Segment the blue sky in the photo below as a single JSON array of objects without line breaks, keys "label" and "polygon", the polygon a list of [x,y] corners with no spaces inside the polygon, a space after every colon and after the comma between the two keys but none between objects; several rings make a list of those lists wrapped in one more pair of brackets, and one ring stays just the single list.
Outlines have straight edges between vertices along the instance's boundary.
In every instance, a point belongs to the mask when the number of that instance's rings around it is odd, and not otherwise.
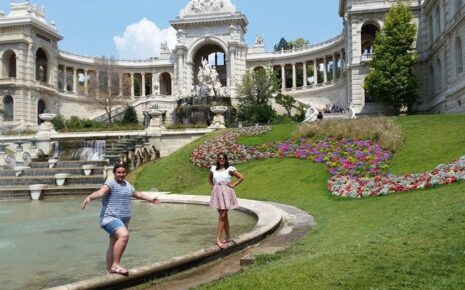
[{"label": "blue sky", "polygon": [[[47,21],[55,21],[58,31],[64,38],[59,44],[59,48],[63,50],[89,56],[113,56],[123,58],[146,58],[153,54],[153,46],[163,40],[169,40],[173,31],[168,30],[170,20],[174,19],[190,0],[39,0],[30,1],[40,7],[45,7]],[[254,43],[255,37],[258,33],[264,37],[267,50],[272,50],[273,45],[277,43],[282,36],[291,41],[301,36],[313,43],[321,42],[339,34],[342,30],[342,20],[338,14],[339,0],[231,0],[237,9],[247,16],[249,23],[246,40],[250,47]],[[0,1],[0,9],[9,14],[9,1]]]}]

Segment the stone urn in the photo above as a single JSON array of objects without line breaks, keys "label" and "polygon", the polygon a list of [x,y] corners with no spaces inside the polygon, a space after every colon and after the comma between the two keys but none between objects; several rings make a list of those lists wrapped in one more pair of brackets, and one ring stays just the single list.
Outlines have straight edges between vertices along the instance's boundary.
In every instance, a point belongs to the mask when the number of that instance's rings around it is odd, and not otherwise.
[{"label": "stone urn", "polygon": [[225,120],[223,115],[228,109],[228,107],[224,106],[214,106],[209,109],[214,113],[215,113],[212,124],[208,127],[210,128],[217,129],[221,129],[226,128],[225,124]]},{"label": "stone urn", "polygon": [[165,112],[164,110],[156,109],[151,109],[146,112],[151,116],[150,124],[149,127],[154,128],[165,129],[164,125],[163,127],[162,117]]},{"label": "stone urn", "polygon": [[54,133],[56,132],[54,126],[51,122],[57,115],[52,113],[43,113],[39,115],[39,117],[43,122],[40,124],[39,129],[40,132],[49,132]]},{"label": "stone urn", "polygon": [[72,174],[64,173],[57,173],[59,174],[54,174],[56,181],[57,186],[63,186],[65,182],[66,178],[67,178]]},{"label": "stone urn", "polygon": [[47,186],[46,184],[31,184],[33,185],[29,185],[30,195],[31,193],[31,199],[34,200],[38,200],[41,198],[41,194],[44,188],[48,187]]},{"label": "stone urn", "polygon": [[84,170],[84,174],[87,176],[89,176],[92,172],[92,171],[96,169],[97,166],[92,164],[86,164],[88,165],[83,165],[82,168]]}]

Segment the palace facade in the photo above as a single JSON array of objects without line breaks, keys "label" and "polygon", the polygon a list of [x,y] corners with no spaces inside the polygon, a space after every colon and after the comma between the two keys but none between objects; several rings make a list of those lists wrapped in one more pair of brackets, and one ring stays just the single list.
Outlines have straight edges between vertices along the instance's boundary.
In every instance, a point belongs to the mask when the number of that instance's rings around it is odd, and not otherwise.
[{"label": "palace facade", "polygon": [[[149,107],[154,105],[167,111],[167,122],[172,121],[171,116],[179,98],[189,96],[197,82],[197,74],[204,58],[217,69],[219,79],[233,100],[237,100],[236,89],[246,71],[266,68],[274,71],[281,82],[281,90],[302,102],[321,108],[328,104],[346,108],[351,105],[358,114],[371,114],[384,110],[370,96],[366,96],[362,85],[368,71],[373,52],[372,45],[375,35],[383,26],[385,14],[396,1],[388,0],[340,0],[339,14],[343,19],[342,34],[326,41],[303,48],[274,52],[265,52],[263,37],[258,37],[251,48],[245,43],[248,21],[247,17],[239,12],[229,0],[191,0],[171,23],[177,33],[177,45],[171,50],[164,44],[159,57],[141,61],[117,60],[112,61],[118,76],[117,94],[127,97],[131,104],[140,114]],[[103,110],[90,104],[89,97],[98,83],[108,81],[96,65],[102,60],[59,50],[58,43],[63,39],[54,23],[47,22],[44,10],[26,1],[25,3],[10,3],[10,11],[8,15],[0,13],[0,106],[3,111],[3,123],[12,126],[35,126],[39,123],[38,115],[45,111],[58,114],[68,118],[74,115],[94,119],[104,120],[106,116]],[[421,81],[421,101],[417,109],[424,112],[437,113],[449,113],[464,112],[465,84],[463,41],[465,37],[465,9],[461,0],[410,0],[410,4],[418,30],[416,46],[421,58],[418,68],[418,75]]]}]

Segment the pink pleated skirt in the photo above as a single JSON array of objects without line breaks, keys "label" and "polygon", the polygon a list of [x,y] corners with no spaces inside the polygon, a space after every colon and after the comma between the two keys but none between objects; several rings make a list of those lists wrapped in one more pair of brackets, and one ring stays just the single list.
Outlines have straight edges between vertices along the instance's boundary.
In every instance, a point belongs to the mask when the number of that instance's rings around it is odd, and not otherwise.
[{"label": "pink pleated skirt", "polygon": [[211,196],[209,205],[211,208],[218,209],[235,209],[239,208],[239,207],[235,191],[230,187],[226,185],[214,185]]}]

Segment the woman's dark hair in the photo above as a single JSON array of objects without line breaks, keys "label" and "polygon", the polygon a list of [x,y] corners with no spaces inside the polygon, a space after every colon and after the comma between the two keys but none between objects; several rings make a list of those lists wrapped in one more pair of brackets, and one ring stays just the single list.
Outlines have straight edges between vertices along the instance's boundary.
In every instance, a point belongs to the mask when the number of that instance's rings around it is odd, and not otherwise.
[{"label": "woman's dark hair", "polygon": [[224,153],[220,153],[217,155],[216,170],[220,170],[220,166],[219,159],[220,156],[224,157],[225,162],[224,165],[224,166],[226,170],[229,166],[229,163],[227,155]]},{"label": "woman's dark hair", "polygon": [[115,174],[118,168],[124,168],[126,170],[125,166],[123,164],[119,163],[115,165],[113,169],[113,174]]}]

